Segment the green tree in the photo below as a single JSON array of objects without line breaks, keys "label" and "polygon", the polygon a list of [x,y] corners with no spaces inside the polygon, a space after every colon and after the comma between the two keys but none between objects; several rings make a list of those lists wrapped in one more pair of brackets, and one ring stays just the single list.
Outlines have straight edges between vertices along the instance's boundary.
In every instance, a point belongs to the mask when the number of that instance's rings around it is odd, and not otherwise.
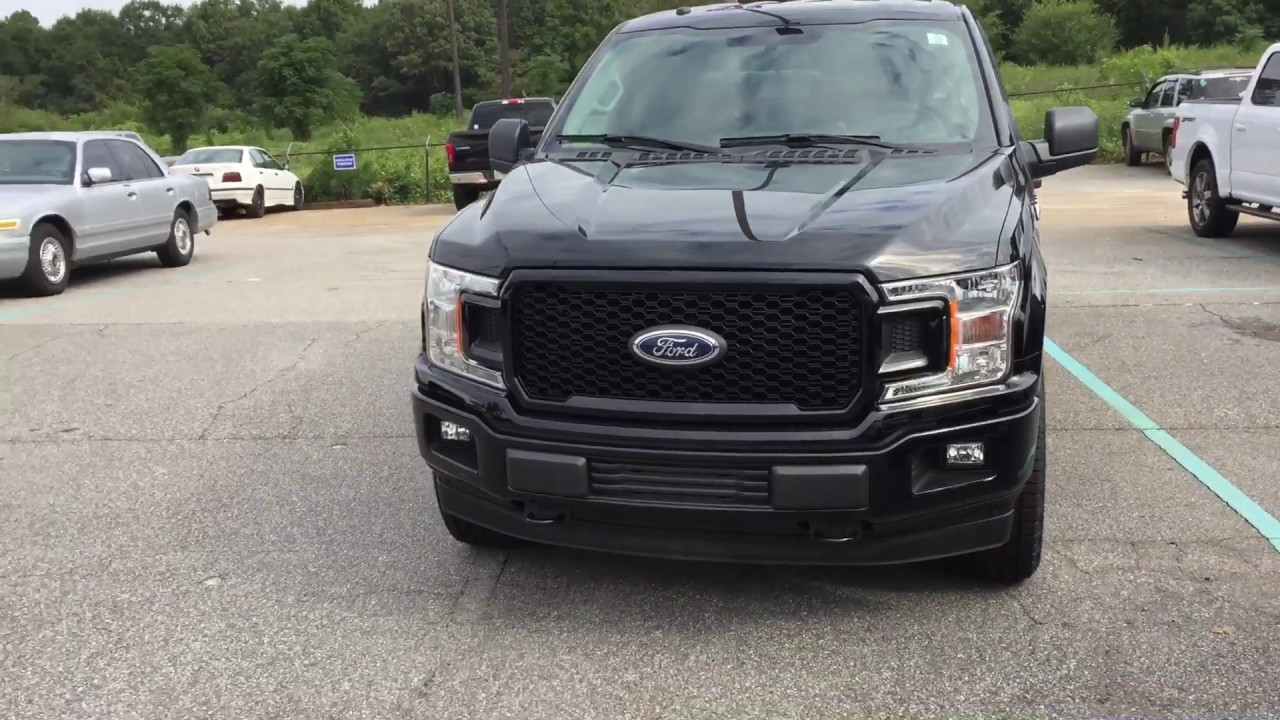
[{"label": "green tree", "polygon": [[40,105],[64,114],[87,112],[101,108],[120,98],[127,89],[124,80],[127,76],[121,54],[124,44],[124,35],[116,16],[106,11],[82,10],[74,16],[60,18],[45,35],[40,67],[43,78],[43,96]]},{"label": "green tree", "polygon": [[255,69],[254,84],[260,116],[274,127],[287,127],[297,140],[309,140],[314,127],[334,117],[345,104],[344,100],[350,96],[351,81],[338,73],[336,57],[331,43],[323,37],[314,37],[304,40],[292,33],[281,38],[263,54]]},{"label": "green tree", "polygon": [[150,48],[157,45],[172,45],[180,37],[185,19],[185,11],[181,6],[167,4],[158,0],[131,0],[122,7],[117,16],[124,38],[125,46],[121,48],[121,56],[126,65],[131,66],[138,64],[145,59]]},{"label": "green tree", "polygon": [[1038,0],[1027,13],[1015,36],[1014,49],[1019,60],[1025,64],[1069,65],[1091,63],[1115,47],[1117,34],[1113,19],[1099,11],[1091,0]]},{"label": "green tree", "polygon": [[189,43],[198,51],[203,61],[232,92],[237,106],[252,107],[255,100],[253,72],[261,56],[277,39],[293,30],[298,10],[293,7],[286,8],[279,0],[201,0],[188,9],[184,35]]},{"label": "green tree", "polygon": [[136,88],[140,98],[144,120],[150,128],[170,137],[172,151],[180,153],[185,151],[190,137],[203,128],[205,116],[224,89],[212,71],[202,63],[196,51],[188,46],[155,46],[150,49],[147,57],[136,69]]}]

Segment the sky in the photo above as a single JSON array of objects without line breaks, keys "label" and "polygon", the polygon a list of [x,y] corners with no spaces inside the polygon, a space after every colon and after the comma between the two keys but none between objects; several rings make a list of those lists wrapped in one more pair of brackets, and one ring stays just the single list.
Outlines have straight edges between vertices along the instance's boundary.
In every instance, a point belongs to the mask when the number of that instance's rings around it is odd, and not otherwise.
[{"label": "sky", "polygon": [[[37,17],[43,26],[49,26],[62,16],[73,15],[83,9],[96,9],[117,11],[129,0],[0,0],[0,17],[6,17],[13,12],[20,10],[27,10]],[[193,0],[164,0],[169,4],[190,5]],[[302,4],[302,0],[283,0],[287,4]]]}]

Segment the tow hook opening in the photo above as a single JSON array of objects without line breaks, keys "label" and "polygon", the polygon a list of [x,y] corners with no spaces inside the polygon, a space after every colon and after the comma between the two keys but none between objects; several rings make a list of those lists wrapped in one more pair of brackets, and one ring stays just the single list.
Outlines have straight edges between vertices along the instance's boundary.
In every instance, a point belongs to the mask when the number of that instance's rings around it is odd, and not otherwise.
[{"label": "tow hook opening", "polygon": [[857,523],[808,523],[808,529],[811,538],[817,541],[835,543],[852,541],[860,536],[861,529]]},{"label": "tow hook opening", "polygon": [[525,520],[530,523],[544,525],[554,524],[567,519],[567,512],[558,508],[541,506],[535,503],[526,503],[524,509]]}]

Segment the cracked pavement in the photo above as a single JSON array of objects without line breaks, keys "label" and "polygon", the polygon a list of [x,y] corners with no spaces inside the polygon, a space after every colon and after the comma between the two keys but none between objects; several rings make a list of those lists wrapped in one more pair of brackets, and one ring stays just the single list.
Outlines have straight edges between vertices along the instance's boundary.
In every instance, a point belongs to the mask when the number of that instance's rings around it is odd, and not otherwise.
[{"label": "cracked pavement", "polygon": [[[439,522],[426,469],[417,454],[408,400],[427,242],[448,211],[404,208],[286,214],[220,223],[185,270],[160,270],[152,258],[128,259],[80,272],[63,298],[31,300],[0,294],[0,652],[0,718],[580,718],[1111,717],[1251,718],[1280,716],[1280,554],[1213,494],[1055,363],[1048,363],[1050,494],[1045,562],[1034,580],[1012,591],[975,586],[946,563],[867,569],[764,568],[676,563],[531,547],[495,554],[454,544]],[[1209,242],[1189,234],[1177,187],[1154,167],[1083,169],[1046,182],[1042,200],[1044,250],[1052,278],[1049,336],[1267,509],[1280,515],[1280,226],[1244,219],[1237,237]]]}]

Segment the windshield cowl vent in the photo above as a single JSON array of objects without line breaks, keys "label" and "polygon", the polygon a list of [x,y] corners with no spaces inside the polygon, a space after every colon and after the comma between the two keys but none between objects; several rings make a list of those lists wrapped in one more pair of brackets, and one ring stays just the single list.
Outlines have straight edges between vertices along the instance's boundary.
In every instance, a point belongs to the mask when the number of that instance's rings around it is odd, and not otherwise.
[{"label": "windshield cowl vent", "polygon": [[[718,162],[731,163],[790,162],[846,164],[852,162],[862,162],[870,149],[864,148],[831,149],[825,148],[801,148],[797,149],[764,149],[748,153],[710,153],[683,151],[644,151],[623,153],[627,164],[653,162]],[[610,161],[618,151],[602,151],[592,150],[576,152],[573,156],[576,161]],[[893,149],[884,151],[893,156],[909,156],[933,154],[933,149]]]}]

